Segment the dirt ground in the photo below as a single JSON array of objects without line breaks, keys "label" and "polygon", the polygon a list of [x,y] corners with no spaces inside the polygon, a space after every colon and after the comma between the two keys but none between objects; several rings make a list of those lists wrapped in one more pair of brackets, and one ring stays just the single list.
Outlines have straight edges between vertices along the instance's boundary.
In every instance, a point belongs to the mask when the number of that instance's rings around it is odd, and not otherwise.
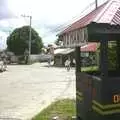
[{"label": "dirt ground", "polygon": [[48,105],[53,101],[57,99],[66,98],[75,98],[75,71],[73,67],[69,72],[64,68],[48,67],[46,63],[36,63],[32,65],[9,65],[6,72],[0,73],[0,120],[29,120],[35,115]]}]

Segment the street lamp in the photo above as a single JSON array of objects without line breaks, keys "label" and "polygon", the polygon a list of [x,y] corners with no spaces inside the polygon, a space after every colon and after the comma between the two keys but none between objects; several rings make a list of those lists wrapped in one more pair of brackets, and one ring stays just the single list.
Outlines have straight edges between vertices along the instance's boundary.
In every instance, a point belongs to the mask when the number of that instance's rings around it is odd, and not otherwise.
[{"label": "street lamp", "polygon": [[28,50],[29,52],[28,51],[29,56],[28,60],[29,58],[29,64],[30,62],[31,49],[31,28],[32,20],[32,16],[20,15],[25,18],[26,17],[30,19],[29,28],[29,44],[28,48],[29,46]]}]

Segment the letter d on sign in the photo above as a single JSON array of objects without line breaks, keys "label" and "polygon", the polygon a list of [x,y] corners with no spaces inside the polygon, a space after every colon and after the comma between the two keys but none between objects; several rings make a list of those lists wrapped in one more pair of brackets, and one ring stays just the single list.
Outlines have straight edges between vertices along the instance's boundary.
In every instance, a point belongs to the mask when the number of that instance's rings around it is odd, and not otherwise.
[{"label": "letter d on sign", "polygon": [[113,102],[115,103],[119,103],[119,95],[114,95]]}]

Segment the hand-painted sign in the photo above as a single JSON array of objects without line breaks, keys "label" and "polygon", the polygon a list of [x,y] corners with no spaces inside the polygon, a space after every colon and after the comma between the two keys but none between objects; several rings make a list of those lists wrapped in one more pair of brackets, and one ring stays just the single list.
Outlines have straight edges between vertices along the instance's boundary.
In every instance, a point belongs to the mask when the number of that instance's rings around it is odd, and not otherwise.
[{"label": "hand-painted sign", "polygon": [[117,94],[113,96],[113,103],[120,103],[120,94]]}]

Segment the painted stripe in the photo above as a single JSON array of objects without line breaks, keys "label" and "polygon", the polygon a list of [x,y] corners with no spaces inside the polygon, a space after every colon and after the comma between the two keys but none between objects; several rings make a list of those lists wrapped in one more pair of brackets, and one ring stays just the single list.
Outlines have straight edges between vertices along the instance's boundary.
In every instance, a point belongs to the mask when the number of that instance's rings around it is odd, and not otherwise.
[{"label": "painted stripe", "polygon": [[119,108],[118,107],[120,108],[120,104],[111,104],[103,105],[94,100],[93,99],[92,103],[100,108],[104,110],[105,109]]},{"label": "painted stripe", "polygon": [[102,115],[109,115],[117,113],[120,113],[120,109],[110,110],[104,111],[100,109],[94,105],[93,104],[92,108],[94,111]]}]

